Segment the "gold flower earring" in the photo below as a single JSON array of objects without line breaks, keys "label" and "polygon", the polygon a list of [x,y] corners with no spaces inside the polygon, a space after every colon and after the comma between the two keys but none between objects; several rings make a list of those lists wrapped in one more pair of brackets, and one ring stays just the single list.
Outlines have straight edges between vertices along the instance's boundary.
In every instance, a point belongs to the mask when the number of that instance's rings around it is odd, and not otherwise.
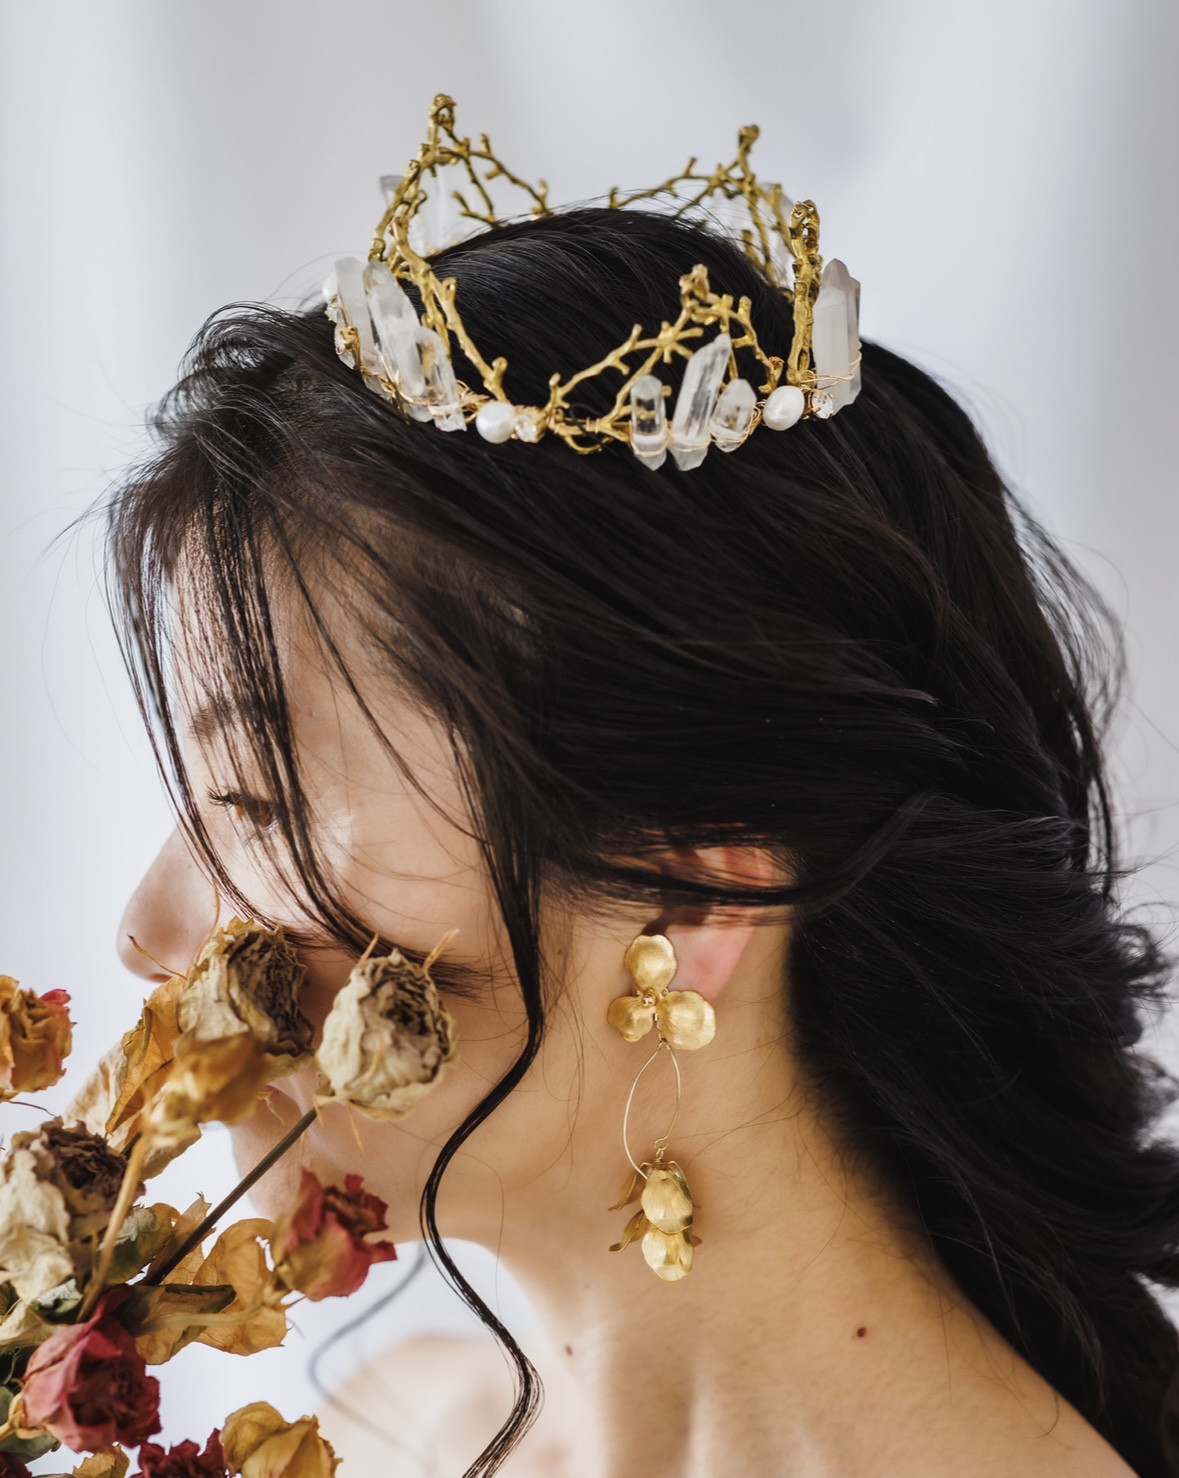
[{"label": "gold flower earring", "polygon": [[[640,1237],[644,1260],[663,1281],[682,1280],[692,1268],[694,1247],[701,1242],[692,1229],[694,1205],[684,1172],[676,1162],[665,1158],[682,1102],[682,1080],[676,1050],[695,1050],[708,1045],[716,1034],[716,1018],[713,1006],[697,992],[667,989],[678,970],[674,948],[665,934],[639,934],[626,951],[623,963],[634,984],[634,992],[611,1001],[606,1020],[626,1041],[637,1042],[655,1028],[659,1039],[657,1049],[639,1071],[630,1090],[623,1119],[623,1146],[632,1170],[618,1203],[609,1210],[618,1211],[638,1200],[641,1205],[627,1224],[621,1240],[609,1249],[618,1252]],[[676,1105],[667,1131],[655,1141],[653,1160],[638,1162],[629,1145],[629,1117],[640,1080],[662,1053],[667,1053],[675,1071]]]}]

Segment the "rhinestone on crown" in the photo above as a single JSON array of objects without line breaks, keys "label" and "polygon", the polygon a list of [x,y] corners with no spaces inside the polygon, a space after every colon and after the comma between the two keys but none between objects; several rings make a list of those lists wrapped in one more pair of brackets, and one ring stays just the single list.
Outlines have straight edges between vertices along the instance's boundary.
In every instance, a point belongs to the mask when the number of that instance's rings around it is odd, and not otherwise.
[{"label": "rhinestone on crown", "polygon": [[[493,195],[503,181],[522,196],[532,216],[551,215],[546,184],[529,185],[499,162],[485,134],[476,143],[455,133],[453,99],[439,94],[431,109],[427,139],[403,176],[383,177],[389,199],[366,264],[352,257],[338,262],[324,289],[327,313],[336,325],[336,352],[372,389],[406,416],[452,432],[471,426],[490,443],[531,442],[556,435],[577,453],[590,454],[614,442],[626,444],[643,464],[654,471],[670,456],[681,471],[700,466],[712,446],[730,453],[760,426],[784,431],[804,419],[827,419],[855,399],[860,389],[859,284],[838,259],[823,265],[819,250],[819,217],[813,201],[790,202],[779,185],[758,182],[748,158],[759,131],[754,125],[740,130],[736,160],[705,175],[691,159],[684,172],[646,191],[610,191],[608,205],[620,209],[644,203],[735,237],[792,306],[794,331],[789,360],[766,354],[758,340],[749,299],[713,293],[703,264],[679,279],[680,314],[653,332],[637,324],[625,341],[599,362],[563,379],[554,373],[547,402],[539,406],[516,405],[504,391],[505,358],[485,359],[462,323],[454,279],[435,276],[428,254],[500,222]],[[575,397],[586,382],[608,372],[622,376],[612,404],[602,417],[588,417],[576,410]],[[670,415],[669,390],[656,371],[678,357],[688,362]],[[479,390],[458,380],[451,359],[455,342],[483,380]],[[739,372],[738,353],[756,362],[757,387]],[[461,188],[443,189],[444,171],[460,176]],[[422,304],[418,312],[404,287],[412,283]]]}]

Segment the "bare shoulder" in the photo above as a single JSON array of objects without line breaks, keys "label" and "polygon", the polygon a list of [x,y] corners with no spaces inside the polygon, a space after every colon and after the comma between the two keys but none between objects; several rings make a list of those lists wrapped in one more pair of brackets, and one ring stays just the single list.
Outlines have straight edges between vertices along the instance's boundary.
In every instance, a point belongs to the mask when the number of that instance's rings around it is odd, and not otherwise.
[{"label": "bare shoulder", "polygon": [[[512,1407],[514,1386],[511,1370],[496,1344],[489,1340],[437,1334],[420,1335],[387,1348],[339,1387],[320,1416],[323,1427],[347,1471],[380,1471],[396,1478],[422,1478],[464,1471],[500,1427]],[[570,1443],[560,1393],[546,1383],[545,1406],[534,1426],[503,1470],[513,1478],[567,1478]]]}]

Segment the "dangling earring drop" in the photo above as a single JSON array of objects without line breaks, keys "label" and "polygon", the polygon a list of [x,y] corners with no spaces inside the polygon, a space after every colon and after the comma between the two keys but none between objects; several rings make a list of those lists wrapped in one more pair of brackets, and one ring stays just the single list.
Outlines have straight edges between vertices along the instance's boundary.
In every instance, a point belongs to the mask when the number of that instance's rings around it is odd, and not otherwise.
[{"label": "dangling earring drop", "polygon": [[[609,1024],[627,1041],[638,1042],[654,1028],[659,1038],[657,1049],[638,1072],[627,1100],[622,1129],[623,1147],[632,1170],[618,1203],[609,1210],[620,1210],[639,1199],[640,1205],[611,1251],[620,1251],[640,1237],[643,1257],[663,1281],[679,1281],[692,1269],[693,1249],[701,1241],[692,1230],[694,1203],[683,1171],[675,1161],[666,1160],[669,1141],[679,1115],[682,1097],[682,1081],[676,1050],[695,1050],[708,1045],[716,1034],[715,1008],[696,991],[668,991],[678,966],[672,942],[663,934],[640,934],[627,949],[623,963],[634,984],[634,992],[611,1001],[607,1017]],[[674,1067],[676,1094],[674,1113],[666,1132],[655,1141],[653,1160],[637,1162],[629,1144],[629,1115],[640,1080],[662,1053],[666,1053]]]}]

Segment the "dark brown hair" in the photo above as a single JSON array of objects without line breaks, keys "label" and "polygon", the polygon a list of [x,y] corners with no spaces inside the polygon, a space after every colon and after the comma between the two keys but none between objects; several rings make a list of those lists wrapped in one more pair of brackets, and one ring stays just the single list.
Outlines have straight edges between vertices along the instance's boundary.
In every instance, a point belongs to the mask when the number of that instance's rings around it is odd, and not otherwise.
[{"label": "dark brown hair", "polygon": [[[862,394],[830,421],[755,436],[691,472],[645,469],[624,447],[581,458],[555,442],[499,445],[405,421],[337,360],[323,313],[233,307],[206,324],[156,422],[163,446],[109,503],[111,595],[133,677],[181,815],[231,898],[247,909],[213,851],[183,771],[168,689],[168,592],[180,561],[199,572],[203,621],[229,691],[247,713],[252,765],[278,809],[294,887],[326,934],[360,952],[371,931],[332,896],[302,795],[269,603],[273,578],[295,585],[314,616],[316,581],[332,580],[373,660],[447,725],[509,938],[531,1027],[521,1059],[447,1142],[423,1195],[423,1229],[452,1281],[510,1348],[520,1377],[517,1409],[469,1474],[493,1473],[535,1408],[536,1373],[451,1262],[434,1221],[438,1184],[458,1146],[519,1082],[538,1048],[545,1019],[537,920],[542,891],[668,903],[752,904],[795,922],[788,996],[801,1067],[845,1145],[916,1207],[936,1250],[973,1305],[1146,1478],[1179,1472],[1164,1450],[1164,1411],[1179,1347],[1151,1285],[1179,1285],[1179,1156],[1152,1132],[1171,1085],[1136,1049],[1143,1008],[1162,1000],[1169,965],[1151,933],[1119,911],[1113,825],[1100,747],[1120,671],[1119,636],[1095,594],[1003,484],[966,413],[929,376],[876,344],[864,344]],[[789,309],[740,251],[718,236],[650,213],[585,209],[491,231],[446,253],[467,325],[486,353],[508,356],[510,396],[541,404],[549,375],[596,361],[630,331],[674,315],[677,276],[704,261],[718,290],[748,295],[770,351],[789,352]],[[797,868],[796,887],[756,890],[649,872],[645,859],[716,842],[772,848]],[[586,405],[603,407],[613,385],[587,386]]]}]

